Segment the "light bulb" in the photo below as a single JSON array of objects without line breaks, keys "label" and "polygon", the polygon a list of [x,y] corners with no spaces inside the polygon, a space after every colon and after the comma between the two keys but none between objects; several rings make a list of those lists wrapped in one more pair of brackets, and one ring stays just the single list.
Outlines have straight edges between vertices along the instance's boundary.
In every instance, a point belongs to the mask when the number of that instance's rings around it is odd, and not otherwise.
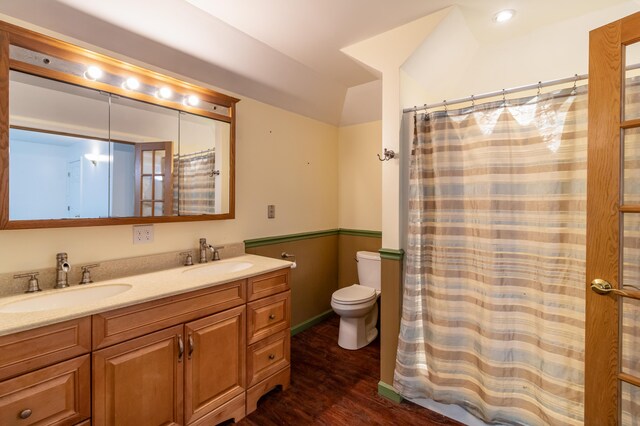
[{"label": "light bulb", "polygon": [[185,98],[185,103],[191,106],[195,107],[199,105],[200,100],[198,96],[194,95],[189,95],[189,96]]},{"label": "light bulb", "polygon": [[88,79],[93,81],[97,80],[101,78],[103,74],[103,71],[98,67],[93,65],[88,67],[84,74],[84,77]]},{"label": "light bulb", "polygon": [[515,14],[515,10],[509,9],[505,10],[503,10],[496,13],[493,18],[494,22],[499,23],[503,23],[508,21],[513,18]]},{"label": "light bulb", "polygon": [[123,84],[123,88],[130,90],[136,90],[140,87],[140,83],[137,79],[133,77],[130,77],[125,80]]},{"label": "light bulb", "polygon": [[169,99],[171,98],[173,94],[172,90],[168,87],[164,86],[159,89],[157,94],[159,95],[157,96],[163,99]]}]

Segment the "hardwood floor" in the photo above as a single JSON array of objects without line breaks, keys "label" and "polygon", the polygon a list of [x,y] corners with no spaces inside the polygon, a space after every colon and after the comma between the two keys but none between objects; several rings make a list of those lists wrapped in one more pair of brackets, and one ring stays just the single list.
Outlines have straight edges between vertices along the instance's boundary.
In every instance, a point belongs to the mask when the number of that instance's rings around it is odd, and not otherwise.
[{"label": "hardwood floor", "polygon": [[339,317],[333,316],[327,320],[293,337],[291,343],[291,386],[285,393],[277,390],[266,395],[260,400],[256,411],[237,424],[245,426],[297,425],[328,425],[332,426],[381,425],[460,425],[460,423],[409,402],[396,404],[377,395],[377,386],[379,379],[379,339],[366,347],[356,351],[343,350],[337,344]]}]

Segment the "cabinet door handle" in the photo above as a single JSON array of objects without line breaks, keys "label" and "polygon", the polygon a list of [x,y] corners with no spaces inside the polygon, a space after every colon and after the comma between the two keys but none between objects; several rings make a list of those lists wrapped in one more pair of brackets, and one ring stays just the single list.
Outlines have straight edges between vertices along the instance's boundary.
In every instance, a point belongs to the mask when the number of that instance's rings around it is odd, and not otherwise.
[{"label": "cabinet door handle", "polygon": [[270,314],[269,316],[269,320],[272,320],[276,318],[275,314]]},{"label": "cabinet door handle", "polygon": [[193,351],[194,351],[194,340],[192,335],[190,333],[188,336],[188,343],[189,347],[188,352],[188,359],[191,359]]},{"label": "cabinet door handle", "polygon": [[275,359],[275,355],[274,354],[270,354],[268,357],[270,361],[271,360]]},{"label": "cabinet door handle", "polygon": [[178,335],[178,351],[179,349],[178,356],[178,360],[181,361],[184,353],[184,344],[183,340],[182,335]]},{"label": "cabinet door handle", "polygon": [[19,414],[20,419],[26,419],[30,417],[32,413],[32,410],[30,409],[23,409]]}]

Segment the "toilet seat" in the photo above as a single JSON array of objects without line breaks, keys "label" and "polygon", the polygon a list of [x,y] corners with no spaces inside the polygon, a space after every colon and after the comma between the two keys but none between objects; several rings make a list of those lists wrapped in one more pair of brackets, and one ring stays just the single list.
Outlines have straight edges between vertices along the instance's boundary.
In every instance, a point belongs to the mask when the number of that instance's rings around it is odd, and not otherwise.
[{"label": "toilet seat", "polygon": [[376,290],[372,288],[356,284],[335,291],[332,296],[333,301],[342,305],[354,305],[376,300],[377,296]]}]

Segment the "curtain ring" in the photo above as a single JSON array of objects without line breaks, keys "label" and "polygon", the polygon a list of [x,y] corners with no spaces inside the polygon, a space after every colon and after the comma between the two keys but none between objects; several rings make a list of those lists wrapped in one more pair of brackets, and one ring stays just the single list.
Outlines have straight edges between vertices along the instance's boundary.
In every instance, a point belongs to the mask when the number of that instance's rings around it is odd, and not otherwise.
[{"label": "curtain ring", "polygon": [[571,93],[569,94],[573,95],[576,95],[577,91],[577,88],[578,74],[575,74],[574,79],[573,87]]},{"label": "curtain ring", "polygon": [[540,96],[541,94],[542,83],[543,82],[539,81],[537,87],[537,96]]},{"label": "curtain ring", "polygon": [[473,94],[471,96],[471,105],[473,109],[475,106],[475,98]]},{"label": "curtain ring", "polygon": [[427,120],[428,110],[426,102],[423,107],[424,111],[423,117],[423,121],[426,121]]},{"label": "curtain ring", "polygon": [[504,89],[502,89],[502,99],[504,104],[506,104],[506,90]]},{"label": "curtain ring", "polygon": [[444,109],[445,113],[448,112],[448,107],[446,99],[444,100],[443,101]]}]

